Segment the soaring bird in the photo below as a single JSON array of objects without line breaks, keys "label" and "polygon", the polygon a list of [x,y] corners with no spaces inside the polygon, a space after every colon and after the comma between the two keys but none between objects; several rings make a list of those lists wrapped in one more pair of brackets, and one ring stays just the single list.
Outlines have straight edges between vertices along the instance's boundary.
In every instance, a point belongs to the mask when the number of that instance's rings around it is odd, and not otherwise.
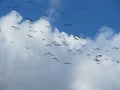
[{"label": "soaring bird", "polygon": [[14,28],[15,32],[17,30],[20,30],[20,28],[15,26],[10,26],[13,28]]},{"label": "soaring bird", "polygon": [[27,34],[28,37],[33,38],[33,36],[29,34]]}]

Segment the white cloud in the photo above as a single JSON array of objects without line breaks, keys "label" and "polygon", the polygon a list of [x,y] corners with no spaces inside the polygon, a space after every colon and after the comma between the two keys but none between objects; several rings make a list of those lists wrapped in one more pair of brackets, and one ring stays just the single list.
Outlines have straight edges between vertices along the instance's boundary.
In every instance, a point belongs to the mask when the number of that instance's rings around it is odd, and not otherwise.
[{"label": "white cloud", "polygon": [[119,78],[120,72],[120,63],[119,65],[120,57],[119,55],[120,51],[120,33],[114,34],[111,28],[106,27],[100,28],[100,33],[96,36],[94,40],[89,38],[80,38],[76,36],[76,39],[73,35],[69,35],[64,32],[59,32],[58,28],[53,28],[50,23],[47,19],[42,17],[38,21],[32,22],[28,20],[22,20],[22,16],[17,13],[16,11],[12,11],[12,12],[5,16],[0,18],[0,75],[0,90],[57,90],[120,90],[120,82]]},{"label": "white cloud", "polygon": [[55,17],[59,16],[58,11],[60,10],[61,6],[61,1],[63,0],[48,0],[49,2],[50,7],[49,8],[46,12],[45,16],[50,22],[54,22],[55,21]]}]

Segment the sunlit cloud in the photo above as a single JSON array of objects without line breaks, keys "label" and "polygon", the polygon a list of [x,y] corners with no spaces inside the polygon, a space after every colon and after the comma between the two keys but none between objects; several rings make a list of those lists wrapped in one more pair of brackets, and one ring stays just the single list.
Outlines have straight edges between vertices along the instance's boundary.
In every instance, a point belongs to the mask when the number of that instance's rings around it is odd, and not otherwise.
[{"label": "sunlit cloud", "polygon": [[49,21],[45,17],[41,17],[38,21],[32,22],[29,20],[23,20],[21,15],[17,11],[13,11],[8,14],[0,18],[0,90],[41,90],[97,90],[120,90],[120,82],[119,78],[120,72],[120,55],[119,57],[120,49],[120,33],[113,33],[113,29],[105,26],[101,28],[99,32],[94,39],[88,38],[82,38],[81,36],[69,35],[64,32],[60,32],[57,27],[53,27]]}]

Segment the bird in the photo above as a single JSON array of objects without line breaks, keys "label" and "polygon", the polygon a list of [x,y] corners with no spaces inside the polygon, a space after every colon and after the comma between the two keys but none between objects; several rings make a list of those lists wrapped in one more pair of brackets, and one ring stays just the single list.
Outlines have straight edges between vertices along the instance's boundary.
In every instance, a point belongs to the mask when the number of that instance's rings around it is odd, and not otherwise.
[{"label": "bird", "polygon": [[100,48],[93,48],[94,50],[98,50],[99,52]]},{"label": "bird", "polygon": [[100,61],[100,60],[96,58],[94,59],[93,60],[97,62],[98,65]]},{"label": "bird", "polygon": [[56,44],[53,45],[58,46],[63,46],[60,44],[54,43]]},{"label": "bird", "polygon": [[15,32],[17,30],[20,30],[20,28],[15,26],[10,26],[13,28],[14,28]]},{"label": "bird", "polygon": [[62,42],[64,46],[68,46],[67,42],[63,41]]},{"label": "bird", "polygon": [[65,26],[72,26],[72,24],[68,23],[66,23]]},{"label": "bird", "polygon": [[44,46],[52,47],[52,44],[47,44]]},{"label": "bird", "polygon": [[10,41],[12,45],[13,43],[14,45],[15,41]]},{"label": "bird", "polygon": [[118,63],[120,63],[120,61],[115,61]]},{"label": "bird", "polygon": [[69,62],[64,62],[64,64],[72,64]]},{"label": "bird", "polygon": [[29,34],[27,34],[28,37],[33,38],[33,36]]},{"label": "bird", "polygon": [[111,49],[115,49],[118,50],[118,47],[114,47]]},{"label": "bird", "polygon": [[47,40],[43,38],[42,40],[44,41]]},{"label": "bird", "polygon": [[30,0],[26,2],[29,4],[32,5],[34,4],[34,2]]},{"label": "bird", "polygon": [[50,52],[47,52],[43,54],[43,56],[50,55],[50,56],[54,56],[55,55]]},{"label": "bird", "polygon": [[52,27],[49,25],[45,27],[50,28]]},{"label": "bird", "polygon": [[98,58],[102,57],[102,55],[96,55],[96,58]]},{"label": "bird", "polygon": [[60,61],[56,58],[52,58],[55,60],[58,62]]},{"label": "bird", "polygon": [[48,52],[49,55],[53,56],[55,55],[50,52]]},{"label": "bird", "polygon": [[73,38],[76,40],[80,40],[80,36],[76,35],[73,35]]},{"label": "bird", "polygon": [[84,50],[78,49],[77,48],[76,52],[80,52]]},{"label": "bird", "polygon": [[29,49],[31,48],[27,46],[23,46],[27,49]]},{"label": "bird", "polygon": [[87,54],[87,56],[90,56],[90,54]]},{"label": "bird", "polygon": [[72,49],[67,49],[68,52],[72,52]]}]

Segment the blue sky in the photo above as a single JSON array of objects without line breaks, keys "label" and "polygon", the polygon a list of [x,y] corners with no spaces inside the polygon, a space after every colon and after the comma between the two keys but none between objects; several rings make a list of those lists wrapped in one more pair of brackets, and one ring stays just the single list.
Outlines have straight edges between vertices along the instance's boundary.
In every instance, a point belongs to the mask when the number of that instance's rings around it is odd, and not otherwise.
[{"label": "blue sky", "polygon": [[[95,35],[99,30],[102,26],[107,26],[113,28],[114,32],[119,32],[120,30],[120,1],[118,0],[61,0],[59,7],[54,7],[56,8],[56,12],[53,16],[55,20],[52,22],[55,26],[59,28],[60,31],[64,31],[68,33],[69,34],[81,34],[85,36],[94,37]],[[0,16],[4,15],[11,11],[14,8],[11,8],[16,6],[16,5],[20,6],[15,9],[24,17],[22,18],[30,18],[35,21],[37,20],[47,12],[51,6],[49,1],[47,0],[1,0],[0,5]],[[72,24],[72,26],[65,26],[65,24]],[[35,3],[32,5],[33,4],[28,4],[29,1]]]}]

